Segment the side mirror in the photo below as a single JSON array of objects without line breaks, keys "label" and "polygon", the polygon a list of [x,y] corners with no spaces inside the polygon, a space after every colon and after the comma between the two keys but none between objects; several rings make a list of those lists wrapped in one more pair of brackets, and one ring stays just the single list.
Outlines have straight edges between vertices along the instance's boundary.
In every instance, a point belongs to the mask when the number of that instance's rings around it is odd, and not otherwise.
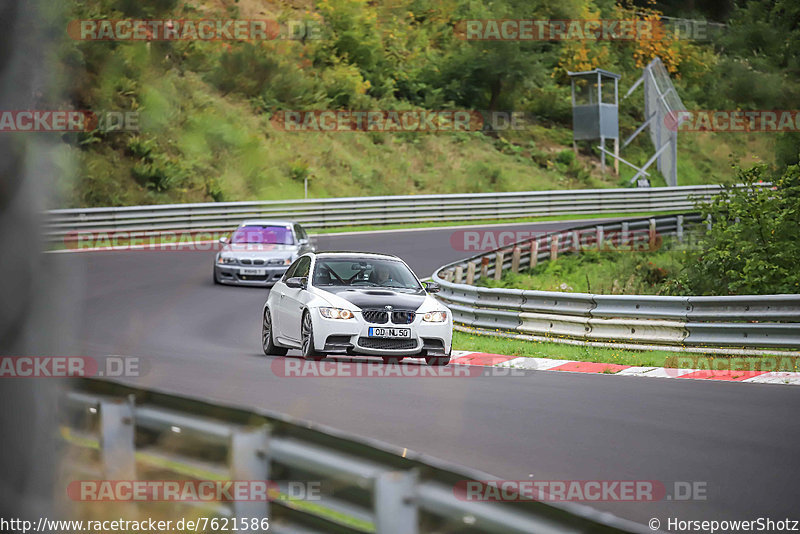
[{"label": "side mirror", "polygon": [[285,283],[286,283],[287,287],[293,288],[304,289],[307,287],[307,278],[303,277],[292,277],[287,279]]},{"label": "side mirror", "polygon": [[424,282],[424,286],[427,292],[432,293],[438,293],[441,289],[440,285],[438,283],[434,282]]},{"label": "side mirror", "polygon": [[223,244],[223,245],[228,243],[229,241],[229,240],[227,236],[223,236],[219,238],[219,243]]},{"label": "side mirror", "polygon": [[298,242],[299,245],[308,245],[309,243],[309,239],[299,239]]}]

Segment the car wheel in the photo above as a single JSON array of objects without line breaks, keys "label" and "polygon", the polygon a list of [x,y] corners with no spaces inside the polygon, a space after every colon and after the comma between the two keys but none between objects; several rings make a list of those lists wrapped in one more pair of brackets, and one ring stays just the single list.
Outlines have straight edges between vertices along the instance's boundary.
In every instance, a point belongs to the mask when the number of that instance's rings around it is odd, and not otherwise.
[{"label": "car wheel", "polygon": [[283,356],[287,354],[288,349],[284,347],[279,347],[275,345],[272,336],[272,326],[271,315],[269,309],[265,309],[262,325],[262,345],[265,355],[272,355]]},{"label": "car wheel", "polygon": [[317,351],[314,347],[313,326],[309,312],[304,312],[301,326],[302,352],[303,357],[308,360],[319,361],[325,358],[324,354]]},{"label": "car wheel", "polygon": [[404,356],[385,356],[383,357],[382,358],[384,363],[387,364],[399,364],[404,358]]}]

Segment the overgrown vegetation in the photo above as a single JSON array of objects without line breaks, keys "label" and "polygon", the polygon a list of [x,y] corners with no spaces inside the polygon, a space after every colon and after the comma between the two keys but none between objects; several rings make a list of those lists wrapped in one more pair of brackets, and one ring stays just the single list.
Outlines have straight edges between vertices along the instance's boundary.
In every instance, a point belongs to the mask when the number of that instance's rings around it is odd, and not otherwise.
[{"label": "overgrown vegetation", "polygon": [[499,281],[481,279],[481,285],[495,287],[604,294],[664,294],[668,293],[670,279],[681,272],[682,260],[686,253],[686,248],[667,248],[654,252],[600,252],[588,250],[580,253],[561,256],[555,261],[542,262],[532,269],[518,274],[508,273]]},{"label": "overgrown vegetation", "polygon": [[771,176],[765,165],[739,171],[737,178],[744,187],[727,187],[710,203],[697,203],[704,217],[711,217],[711,229],[698,234],[701,238],[689,246],[665,239],[661,249],[654,252],[598,252],[589,250],[542,263],[520,274],[506,273],[500,281],[480,280],[482,286],[609,294],[701,295],[800,294],[800,166],[792,165],[779,177],[769,184],[765,179]]},{"label": "overgrown vegetation", "polygon": [[[784,47],[782,34],[774,31],[754,33],[753,26],[775,24],[796,35],[785,15],[798,9],[787,2],[752,2],[732,14],[730,30],[714,43],[681,40],[593,42],[528,42],[462,41],[453,29],[458,20],[514,18],[630,18],[634,10],[642,17],[659,18],[657,9],[615,4],[612,0],[582,0],[567,4],[506,0],[489,4],[455,0],[396,0],[374,3],[357,0],[322,0],[292,4],[269,0],[72,0],[70,19],[177,18],[266,18],[314,22],[322,28],[322,38],[255,42],[70,42],[61,55],[71,81],[72,106],[80,109],[140,111],[141,130],[138,134],[93,132],[67,140],[84,167],[79,181],[64,189],[67,205],[97,205],[302,197],[306,179],[312,196],[524,190],[616,186],[632,176],[627,169],[620,178],[599,173],[596,153],[588,149],[576,158],[566,151],[571,142],[571,112],[566,70],[599,67],[622,73],[621,94],[638,78],[641,66],[658,54],[665,60],[688,109],[756,109],[789,108],[798,95],[797,38]],[[445,134],[303,134],[278,131],[269,120],[279,109],[434,109],[518,110],[536,118],[521,131]],[[797,160],[796,141],[785,135],[776,142],[761,135],[704,133],[679,136],[681,184],[731,182],[735,175],[729,163],[789,163]],[[640,93],[622,103],[620,121],[623,135],[644,120]],[[641,165],[653,151],[649,141],[642,136],[624,150],[625,158]],[[670,15],[683,15],[665,3]],[[653,185],[664,184],[656,174]]]},{"label": "overgrown vegetation", "polygon": [[739,172],[738,178],[745,188],[728,188],[710,203],[700,205],[703,215],[712,217],[713,225],[694,251],[686,256],[683,269],[670,283],[672,293],[709,295],[720,294],[765,294],[800,293],[800,166],[792,165],[770,185],[763,185],[769,174],[764,166],[760,166]]}]

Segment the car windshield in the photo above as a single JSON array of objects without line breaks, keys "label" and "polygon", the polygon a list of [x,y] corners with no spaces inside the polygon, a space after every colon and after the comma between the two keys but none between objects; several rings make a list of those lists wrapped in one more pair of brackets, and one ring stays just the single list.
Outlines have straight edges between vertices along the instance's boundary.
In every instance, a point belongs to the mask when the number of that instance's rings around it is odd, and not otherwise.
[{"label": "car windshield", "polygon": [[276,244],[291,245],[295,243],[291,229],[283,226],[265,226],[249,225],[238,228],[232,235],[231,242],[235,244]]},{"label": "car windshield", "polygon": [[407,266],[399,260],[383,259],[374,259],[362,260],[355,258],[318,258],[315,267],[312,282],[315,286],[383,287],[396,289],[417,290],[422,289],[417,279]]}]

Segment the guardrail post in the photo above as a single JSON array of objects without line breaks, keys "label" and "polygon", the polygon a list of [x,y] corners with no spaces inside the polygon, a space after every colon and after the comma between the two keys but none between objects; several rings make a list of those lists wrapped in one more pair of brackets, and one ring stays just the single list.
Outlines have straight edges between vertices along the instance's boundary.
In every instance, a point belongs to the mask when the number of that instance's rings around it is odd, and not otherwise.
[{"label": "guardrail post", "polygon": [[389,472],[380,474],[375,481],[375,495],[374,499],[375,513],[375,524],[376,532],[383,534],[417,534],[419,522],[415,491],[418,475],[416,470]]},{"label": "guardrail post", "polygon": [[604,227],[598,225],[596,228],[596,236],[597,248],[598,252],[602,251],[603,249],[604,233]]},{"label": "guardrail post", "polygon": [[485,256],[481,258],[481,267],[480,274],[481,278],[485,279],[488,278],[488,274],[489,258],[488,256]]},{"label": "guardrail post", "polygon": [[457,266],[456,265],[455,272],[455,280],[454,278],[455,283],[460,284],[462,283],[463,275],[463,268],[461,265]]},{"label": "guardrail post", "polygon": [[501,250],[495,253],[495,263],[494,280],[498,281],[502,278],[502,274],[504,259],[504,254]]},{"label": "guardrail post", "polygon": [[656,220],[653,218],[649,218],[649,250],[654,252],[656,244]]},{"label": "guardrail post", "polygon": [[712,228],[712,218],[710,214],[708,214],[706,218],[706,227],[709,232]]},{"label": "guardrail post", "polygon": [[531,256],[530,263],[530,268],[535,268],[538,263],[539,244],[538,239],[531,240],[530,252]]},{"label": "guardrail post", "polygon": [[514,247],[512,254],[512,260],[511,269],[514,274],[519,273],[519,266],[520,262],[521,250],[519,247]]},{"label": "guardrail post", "polygon": [[475,271],[475,266],[476,268],[475,262],[470,261],[467,265],[467,269],[466,282],[467,285],[473,285],[474,281]]},{"label": "guardrail post", "polygon": [[683,227],[684,219],[684,215],[678,215],[676,221],[676,233],[679,243],[683,243],[684,239],[684,225]]},{"label": "guardrail post", "polygon": [[445,281],[450,282],[453,280],[453,272],[452,270],[448,270],[444,272],[444,277]]},{"label": "guardrail post", "polygon": [[[232,481],[265,481],[269,498],[274,498],[275,488],[269,480],[269,462],[268,457],[269,437],[267,427],[263,426],[256,429],[236,432],[231,436],[229,454],[230,473]],[[264,501],[256,500],[237,500],[233,502],[233,512],[235,517],[242,518],[269,518],[269,502],[266,498]]]},{"label": "guardrail post", "polygon": [[571,234],[571,250],[574,252],[579,253],[581,250],[578,231],[572,231]]},{"label": "guardrail post", "polygon": [[554,234],[551,236],[550,253],[550,261],[556,261],[558,257],[558,252],[559,238],[558,234]]},{"label": "guardrail post", "polygon": [[626,250],[626,247],[630,247],[630,242],[629,223],[626,221],[621,223],[621,232],[619,246],[619,250]]},{"label": "guardrail post", "polygon": [[129,397],[128,401],[103,401],[99,403],[100,427],[100,450],[104,475],[107,480],[132,480],[136,478],[135,459],[135,430],[133,408],[133,399]]}]

